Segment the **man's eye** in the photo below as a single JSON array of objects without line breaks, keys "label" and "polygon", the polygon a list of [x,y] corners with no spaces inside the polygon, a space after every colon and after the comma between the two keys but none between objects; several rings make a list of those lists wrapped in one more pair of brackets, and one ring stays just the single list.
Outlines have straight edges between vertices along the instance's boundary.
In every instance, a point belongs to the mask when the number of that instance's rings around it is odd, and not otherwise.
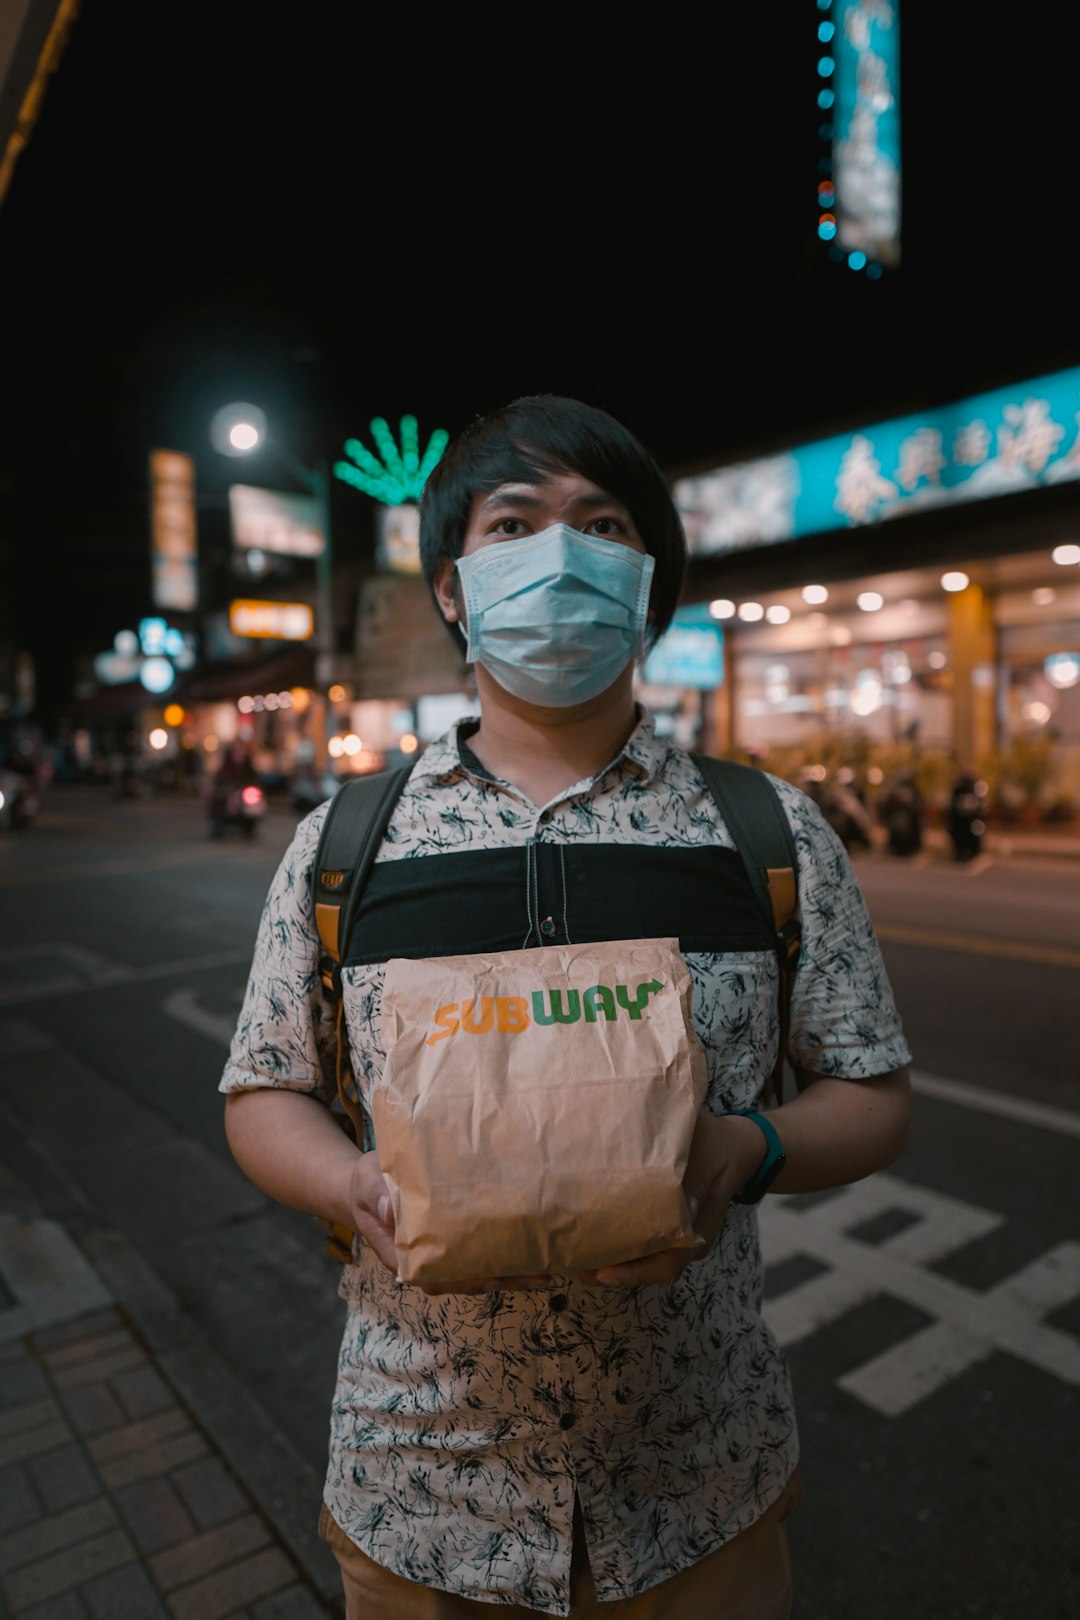
[{"label": "man's eye", "polygon": [[525,526],[521,519],[514,517],[507,517],[497,521],[493,526],[492,532],[504,534],[509,537],[515,537],[524,532]]},{"label": "man's eye", "polygon": [[622,535],[626,533],[625,525],[619,520],[613,517],[599,517],[593,520],[591,526],[596,533],[602,536],[610,534]]}]

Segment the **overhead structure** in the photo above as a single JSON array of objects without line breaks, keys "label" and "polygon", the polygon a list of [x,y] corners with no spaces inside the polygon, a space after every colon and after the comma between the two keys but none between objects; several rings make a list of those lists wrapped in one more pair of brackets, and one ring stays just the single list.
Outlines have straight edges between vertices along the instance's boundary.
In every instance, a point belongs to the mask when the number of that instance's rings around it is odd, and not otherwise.
[{"label": "overhead structure", "polygon": [[58,67],[79,8],[79,0],[4,0],[0,8],[0,204],[5,199],[19,156],[28,143],[39,116],[52,75]]}]

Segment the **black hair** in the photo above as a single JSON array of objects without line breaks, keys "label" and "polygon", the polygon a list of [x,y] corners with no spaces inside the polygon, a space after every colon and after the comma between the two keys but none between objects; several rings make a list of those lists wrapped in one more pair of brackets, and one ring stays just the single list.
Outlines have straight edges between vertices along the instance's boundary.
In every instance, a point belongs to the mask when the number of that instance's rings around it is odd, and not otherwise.
[{"label": "black hair", "polygon": [[[454,562],[461,555],[475,495],[509,482],[538,482],[565,472],[578,473],[626,506],[648,553],[656,559],[648,617],[652,640],[658,638],[671,622],[683,584],[687,565],[687,546],[682,523],[659,465],[631,431],[604,410],[560,395],[524,396],[493,412],[477,418],[453,441],[427,479],[420,501],[420,550],[422,571],[433,594],[436,571],[444,559]],[[456,628],[447,626],[458,642]]]}]

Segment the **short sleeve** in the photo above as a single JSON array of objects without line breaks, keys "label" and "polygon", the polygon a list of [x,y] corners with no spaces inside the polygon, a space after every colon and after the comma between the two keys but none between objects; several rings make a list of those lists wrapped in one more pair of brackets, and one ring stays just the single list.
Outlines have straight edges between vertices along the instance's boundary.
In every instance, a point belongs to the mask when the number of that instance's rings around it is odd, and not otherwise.
[{"label": "short sleeve", "polygon": [[891,1072],[910,1062],[911,1055],[870,917],[848,853],[818,807],[798,786],[774,778],[794,832],[799,859],[799,895],[802,924],[802,949],[792,997],[788,1051],[793,1065],[824,1076],[859,1080]]},{"label": "short sleeve", "polygon": [[264,903],[243,1003],[218,1090],[227,1093],[250,1088],[279,1088],[317,1094],[329,1103],[335,1094],[335,1011],[323,997],[318,968],[320,945],[314,921],[310,877],[326,807],[320,806],[301,821],[279,865]]}]

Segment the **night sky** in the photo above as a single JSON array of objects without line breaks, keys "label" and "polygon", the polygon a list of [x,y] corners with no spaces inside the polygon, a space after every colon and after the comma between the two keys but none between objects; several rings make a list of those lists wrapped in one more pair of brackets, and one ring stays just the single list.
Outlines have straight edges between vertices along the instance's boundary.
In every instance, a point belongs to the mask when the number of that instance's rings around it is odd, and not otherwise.
[{"label": "night sky", "polygon": [[570,392],[612,410],[635,428],[670,474],[755,453],[1080,361],[1071,240],[1075,230],[1074,29],[1067,6],[1042,6],[1001,34],[971,23],[971,8],[903,5],[904,264],[875,283],[830,261],[815,235],[818,140],[816,11],[810,1],[677,14],[551,9],[475,13],[356,9],[311,2],[288,13],[227,1],[86,0],[0,213],[2,360],[0,467],[19,491],[20,590],[36,597],[48,577],[65,636],[127,611],[122,558],[129,547],[131,602],[146,579],[146,452],[156,444],[193,453],[210,520],[236,470],[209,448],[208,419],[228,399],[255,400],[300,457],[336,452],[376,414],[457,430],[477,413],[524,392]]}]

